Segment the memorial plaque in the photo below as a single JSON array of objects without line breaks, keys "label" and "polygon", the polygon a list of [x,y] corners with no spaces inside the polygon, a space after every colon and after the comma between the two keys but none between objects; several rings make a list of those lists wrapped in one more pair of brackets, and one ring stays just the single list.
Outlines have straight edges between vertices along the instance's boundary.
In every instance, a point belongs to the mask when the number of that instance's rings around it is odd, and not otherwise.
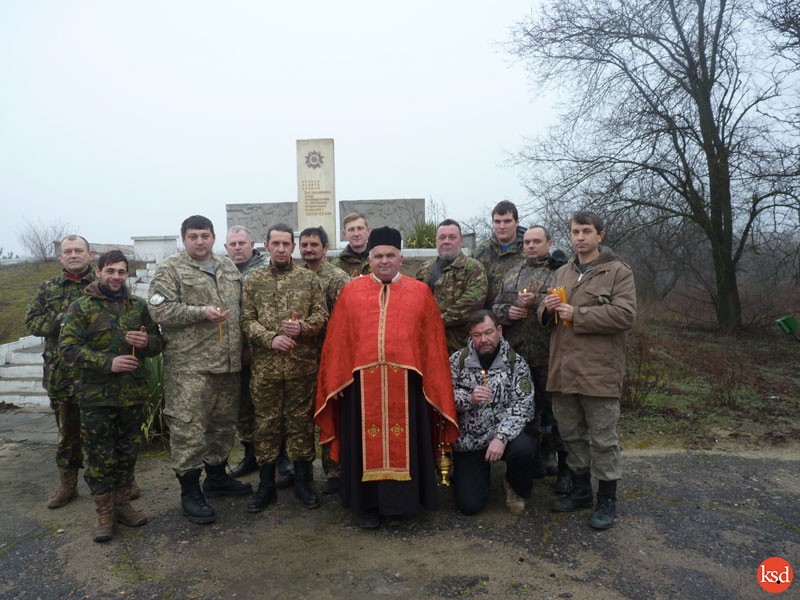
[{"label": "memorial plaque", "polygon": [[260,244],[265,240],[266,233],[270,226],[280,223],[285,223],[297,231],[297,206],[295,202],[277,202],[273,203],[258,203],[226,204],[227,228],[237,225],[247,227],[251,232],[256,242]]},{"label": "memorial plaque", "polygon": [[297,223],[299,231],[309,227],[321,226],[331,235],[336,231],[334,153],[334,139],[313,139],[311,140],[297,140],[297,176],[298,182]]}]

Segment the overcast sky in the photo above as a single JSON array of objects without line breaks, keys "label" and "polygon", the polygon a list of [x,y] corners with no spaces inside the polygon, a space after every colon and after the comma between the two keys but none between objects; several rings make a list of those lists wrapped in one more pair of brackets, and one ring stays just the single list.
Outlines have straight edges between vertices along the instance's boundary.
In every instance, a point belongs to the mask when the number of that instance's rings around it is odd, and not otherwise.
[{"label": "overcast sky", "polygon": [[93,242],[131,244],[130,236],[178,234],[180,223],[189,214],[204,214],[215,222],[220,252],[226,225],[225,204],[296,200],[295,140],[334,137],[337,200],[425,197],[445,204],[449,216],[463,220],[505,198],[520,203],[527,200],[516,169],[504,166],[507,157],[549,120],[548,102],[532,91],[523,65],[513,63],[499,45],[508,39],[510,26],[530,13],[533,0],[364,2],[170,1],[149,2],[0,0],[0,192],[5,213],[0,221],[0,248],[22,252],[18,237],[24,219],[61,220]]}]

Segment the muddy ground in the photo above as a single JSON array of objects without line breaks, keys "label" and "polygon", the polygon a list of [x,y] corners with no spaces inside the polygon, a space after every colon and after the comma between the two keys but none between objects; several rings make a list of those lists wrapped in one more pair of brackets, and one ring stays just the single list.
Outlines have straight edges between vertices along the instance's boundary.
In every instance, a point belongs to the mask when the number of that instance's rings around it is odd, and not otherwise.
[{"label": "muddy ground", "polygon": [[[758,588],[755,571],[763,559],[777,555],[800,567],[800,456],[796,447],[745,452],[625,451],[617,524],[605,533],[588,528],[588,510],[568,515],[550,512],[552,479],[537,480],[526,514],[514,518],[505,511],[501,486],[502,468],[495,468],[490,508],[474,518],[457,514],[447,489],[441,488],[440,510],[420,514],[399,529],[360,530],[334,497],[324,496],[321,509],[302,510],[290,491],[280,491],[278,503],[259,515],[245,512],[246,498],[213,500],[219,519],[214,525],[191,525],[180,513],[178,484],[169,469],[165,453],[144,454],[136,471],[144,495],[135,504],[147,512],[151,523],[138,529],[119,528],[116,538],[108,544],[92,543],[93,508],[86,484],[80,481],[80,497],[65,508],[49,511],[44,505],[55,484],[54,442],[0,440],[0,598],[142,598],[218,599],[227,598],[433,598],[718,599],[775,597]],[[800,598],[797,581],[780,598]]]}]

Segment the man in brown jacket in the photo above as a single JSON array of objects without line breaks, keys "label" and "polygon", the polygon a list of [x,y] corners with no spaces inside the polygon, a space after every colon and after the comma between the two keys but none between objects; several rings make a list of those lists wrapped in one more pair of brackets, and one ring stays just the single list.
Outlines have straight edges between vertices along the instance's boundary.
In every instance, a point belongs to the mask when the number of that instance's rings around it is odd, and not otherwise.
[{"label": "man in brown jacket", "polygon": [[541,323],[552,328],[547,390],[553,393],[553,410],[568,454],[567,464],[572,473],[573,488],[569,495],[556,501],[552,508],[562,513],[593,506],[594,500],[591,483],[592,474],[599,481],[596,505],[589,522],[594,529],[605,529],[614,524],[617,482],[621,477],[621,456],[616,427],[620,412],[619,402],[624,370],[627,332],[633,327],[636,314],[635,284],[631,269],[608,248],[601,246],[605,233],[602,220],[595,213],[580,211],[571,218],[570,235],[576,254],[555,273],[551,291],[564,287],[562,294],[551,292],[537,310]]}]

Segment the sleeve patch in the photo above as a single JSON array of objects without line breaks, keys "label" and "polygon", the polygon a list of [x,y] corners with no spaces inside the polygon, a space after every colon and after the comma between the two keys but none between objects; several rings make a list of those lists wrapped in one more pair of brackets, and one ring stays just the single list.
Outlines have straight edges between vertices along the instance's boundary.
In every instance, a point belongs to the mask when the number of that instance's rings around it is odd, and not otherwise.
[{"label": "sleeve patch", "polygon": [[530,393],[532,389],[532,383],[530,379],[526,378],[522,378],[519,383],[519,387],[522,392],[526,394]]},{"label": "sleeve patch", "polygon": [[166,300],[165,296],[157,292],[150,297],[149,302],[152,306],[157,306],[161,304]]}]

